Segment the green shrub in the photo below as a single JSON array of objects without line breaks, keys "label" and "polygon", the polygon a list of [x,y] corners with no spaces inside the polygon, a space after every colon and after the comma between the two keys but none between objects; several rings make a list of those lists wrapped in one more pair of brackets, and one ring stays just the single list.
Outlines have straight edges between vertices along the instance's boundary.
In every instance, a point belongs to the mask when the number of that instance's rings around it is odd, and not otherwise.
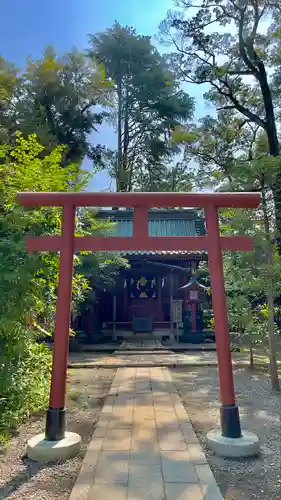
[{"label": "green shrub", "polygon": [[[18,206],[15,194],[19,191],[67,191],[71,184],[81,187],[78,181],[82,175],[76,165],[61,167],[63,147],[56,148],[47,156],[34,134],[25,139],[18,133],[15,146],[0,146],[0,319],[0,439],[6,441],[10,433],[22,421],[32,413],[37,412],[48,406],[51,358],[47,347],[36,342],[41,329],[27,326],[32,322],[42,326],[51,334],[53,329],[59,258],[57,253],[51,252],[28,255],[25,245],[25,235],[29,233],[38,235],[43,234],[57,234],[60,230],[61,210],[57,208],[40,207],[35,209],[24,209]],[[88,286],[88,282],[83,276],[80,280],[75,277],[73,286],[74,300],[82,300],[84,291]]]},{"label": "green shrub", "polygon": [[33,413],[43,410],[48,406],[48,398],[50,378],[51,362],[51,354],[49,350],[45,345],[36,343],[34,338],[32,338],[28,330],[18,327],[18,341],[11,350],[8,342],[1,346],[0,363],[0,441],[4,442],[9,438],[10,434],[22,421]]}]

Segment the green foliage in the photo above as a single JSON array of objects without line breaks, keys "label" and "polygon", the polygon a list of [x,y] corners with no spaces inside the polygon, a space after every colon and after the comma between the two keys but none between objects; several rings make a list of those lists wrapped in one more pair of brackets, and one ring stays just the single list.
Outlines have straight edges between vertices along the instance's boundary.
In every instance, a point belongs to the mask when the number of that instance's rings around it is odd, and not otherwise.
[{"label": "green foliage", "polygon": [[[1,113],[0,120],[0,126],[9,130],[9,140],[13,139],[15,131],[20,130],[25,136],[35,132],[45,148],[45,154],[50,153],[56,146],[65,145],[62,160],[64,165],[74,162],[81,162],[86,155],[93,160],[94,169],[102,167],[106,158],[106,148],[100,145],[92,146],[88,135],[100,125],[106,116],[105,111],[98,111],[97,106],[106,106],[110,105],[111,82],[107,79],[103,67],[88,59],[75,49],[68,53],[58,56],[53,47],[47,47],[39,60],[28,60],[25,70],[15,82],[15,76],[4,67],[1,74],[1,59],[0,63],[0,101],[3,87],[10,97],[6,105],[5,115]],[[1,85],[3,79],[6,86]]]},{"label": "green foliage", "polygon": [[146,166],[146,169],[140,169],[135,172],[135,183],[138,190],[149,192],[168,192],[191,191],[193,184],[193,172],[186,166],[186,162],[180,162],[170,165],[152,163]]},{"label": "green foliage", "polygon": [[45,345],[35,343],[36,337],[31,335],[28,330],[19,324],[13,324],[14,329],[8,340],[2,338],[3,331],[0,332],[0,343],[1,347],[0,362],[0,373],[1,377],[0,386],[1,395],[0,400],[0,442],[5,443],[8,439],[11,431],[15,429],[21,421],[33,413],[43,410],[47,407],[48,401],[51,361],[51,356],[49,350]]},{"label": "green foliage", "polygon": [[[29,234],[56,234],[60,229],[61,210],[57,208],[40,208],[32,210],[24,210],[17,205],[16,192],[29,190],[40,191],[64,191],[69,189],[69,185],[74,184],[77,189],[82,188],[87,177],[73,164],[63,168],[61,164],[63,147],[57,147],[48,155],[41,155],[44,149],[34,134],[25,139],[21,134],[17,134],[15,146],[6,145],[0,146],[0,193],[2,202],[0,209],[0,312],[1,319],[0,332],[0,392],[1,396],[0,431],[3,437],[31,412],[42,409],[46,404],[47,390],[49,386],[50,362],[50,354],[44,346],[37,345],[36,340],[41,331],[27,325],[33,320],[47,330],[52,332],[54,317],[58,269],[58,254],[46,253],[28,255],[25,246],[24,235]],[[80,302],[89,287],[88,281],[84,276],[75,275],[73,290],[74,304]]]},{"label": "green foliage", "polygon": [[18,79],[17,71],[15,67],[6,61],[0,56],[0,144],[3,144],[7,139],[10,126],[9,113],[9,108],[11,104],[11,99],[14,94]]},{"label": "green foliage", "polygon": [[[278,38],[278,32],[276,28],[276,21],[281,8],[276,4],[268,0],[249,2],[234,2],[230,0],[208,0],[200,2],[195,2],[187,0],[178,0],[176,3],[180,10],[168,13],[166,20],[162,22],[160,32],[163,43],[173,46],[177,51],[169,57],[175,69],[183,80],[195,84],[209,84],[210,92],[206,93],[206,98],[211,100],[221,107],[229,106],[233,113],[239,112],[249,120],[266,129],[266,123],[263,119],[269,111],[266,107],[266,93],[270,94],[270,89],[268,85],[267,72],[271,61],[270,55]],[[273,27],[267,31],[263,24],[264,20],[274,22]],[[249,83],[245,78],[250,75],[254,77],[254,84]],[[233,25],[235,32],[228,32],[225,28],[229,25]]]},{"label": "green foliage", "polygon": [[[275,223],[274,218],[274,209],[270,185],[274,180],[280,167],[280,157],[264,157],[254,159],[245,166],[245,162],[237,162],[232,170],[232,187],[236,189],[261,190],[262,203],[259,211],[245,210],[236,210],[230,209],[222,211],[221,218],[221,227],[223,232],[229,234],[246,233],[254,238],[253,252],[240,252],[226,254],[224,261],[226,286],[228,293],[229,319],[232,331],[239,332],[243,340],[251,345],[262,342],[266,345],[269,332],[270,314],[274,315],[273,308],[274,300],[280,296],[281,282],[281,258],[274,240]],[[262,142],[257,141],[254,154],[261,154]],[[272,324],[272,330],[277,331],[277,326]]]},{"label": "green foliage", "polygon": [[[226,254],[224,258],[224,267],[225,281],[228,298],[228,312],[230,331],[238,333],[241,344],[263,344],[266,348],[268,344],[268,306],[267,302],[268,284],[268,264],[266,258],[266,245],[264,235],[260,230],[255,238],[254,251],[249,253],[244,253]],[[277,251],[275,249],[273,265],[273,293],[275,298],[279,296],[281,285],[281,262]],[[242,228],[243,220],[241,220],[241,230]],[[257,228],[253,229],[257,233]],[[277,333],[277,324],[275,328]]]},{"label": "green foliage", "polygon": [[[49,388],[51,359],[49,350],[44,346],[37,343],[38,337],[52,335],[54,324],[59,264],[59,254],[50,252],[29,255],[25,249],[24,235],[59,234],[61,224],[61,209],[56,207],[41,207],[33,209],[24,209],[18,206],[16,195],[18,191],[82,191],[90,177],[74,163],[62,166],[62,157],[66,146],[58,146],[48,154],[34,133],[26,138],[21,133],[17,133],[15,145],[0,145],[0,194],[2,202],[0,209],[0,320],[0,440],[5,441],[9,433],[27,416],[46,407]],[[92,288],[100,283],[113,283],[117,275],[119,267],[127,264],[123,258],[97,253],[86,253],[74,257],[74,266],[72,309],[74,315],[79,309],[80,305],[87,297]],[[77,234],[103,233],[111,229],[112,225],[109,221],[99,221],[95,218],[96,212],[88,210],[78,212],[77,225]]]},{"label": "green foliage", "polygon": [[[189,155],[198,158],[201,165],[211,167],[211,173],[217,168],[211,185],[221,181],[221,172],[231,180],[231,169],[237,157],[237,146],[242,145],[243,150],[255,142],[255,135],[263,130],[267,137],[268,153],[274,157],[280,154],[278,117],[280,121],[280,58],[280,3],[269,0],[249,1],[217,0],[205,0],[201,2],[190,0],[176,0],[178,11],[168,13],[166,20],[162,22],[160,30],[162,42],[173,47],[175,52],[167,55],[166,59],[182,81],[198,85],[203,85],[207,90],[203,97],[217,107],[218,120],[214,120],[211,132],[211,143],[208,143],[208,130],[201,137],[202,127],[199,127],[199,143],[191,144],[186,148]],[[275,216],[278,233],[281,234],[281,175],[279,170],[275,183],[271,185],[274,197]],[[227,26],[234,28],[228,32]]]},{"label": "green foliage", "polygon": [[[114,286],[120,270],[122,268],[128,267],[128,261],[119,255],[114,253],[102,252],[88,252],[81,252],[79,261],[77,264],[77,271],[88,280],[91,286],[91,289],[98,290]],[[78,219],[77,234],[91,235],[94,233],[98,235],[111,235],[114,229],[115,224],[109,220],[96,218],[97,212],[92,209],[80,209]]]}]

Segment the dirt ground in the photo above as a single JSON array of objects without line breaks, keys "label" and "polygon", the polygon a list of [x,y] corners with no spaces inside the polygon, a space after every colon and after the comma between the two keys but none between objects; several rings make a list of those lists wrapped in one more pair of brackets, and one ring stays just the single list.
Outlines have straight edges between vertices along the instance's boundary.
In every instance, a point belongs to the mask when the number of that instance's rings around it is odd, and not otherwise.
[{"label": "dirt ground", "polygon": [[281,496],[281,429],[280,425],[281,409],[281,396],[272,391],[267,374],[261,371],[252,372],[246,368],[234,369],[237,403],[239,403],[242,427],[257,434],[261,441],[262,449],[260,457],[253,459],[233,460],[220,458],[212,454],[206,447],[205,435],[211,429],[219,425],[219,390],[217,372],[215,367],[199,367],[197,368],[177,368],[172,370],[173,378],[182,397],[192,423],[223,495],[226,500],[280,500]]},{"label": "dirt ground", "polygon": [[68,388],[67,417],[67,430],[78,433],[82,436],[83,444],[79,456],[71,460],[47,464],[34,462],[26,458],[25,453],[27,440],[34,435],[43,431],[45,420],[43,415],[33,419],[22,425],[17,434],[11,441],[7,450],[0,450],[0,499],[21,500],[64,500],[68,499],[81,465],[87,445],[92,435],[106,396],[111,385],[115,370],[109,369],[81,369],[70,371]]}]

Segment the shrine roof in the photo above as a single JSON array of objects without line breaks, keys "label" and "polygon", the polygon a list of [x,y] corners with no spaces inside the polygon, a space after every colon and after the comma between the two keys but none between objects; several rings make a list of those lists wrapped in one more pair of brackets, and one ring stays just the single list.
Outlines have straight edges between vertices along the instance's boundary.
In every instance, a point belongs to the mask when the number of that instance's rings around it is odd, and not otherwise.
[{"label": "shrine roof", "polygon": [[[148,225],[149,236],[162,236],[166,237],[181,236],[203,236],[205,233],[205,228],[204,221],[195,210],[176,210],[149,210]],[[121,237],[129,237],[133,235],[133,210],[100,210],[96,216],[103,219],[108,218],[113,222],[116,223],[110,234]],[[168,251],[163,250],[159,251],[145,251],[119,252],[123,255],[130,256],[146,256],[177,257],[186,258],[187,256],[194,257],[195,255],[200,256],[203,252],[198,252],[188,251],[184,252],[180,251]]]}]

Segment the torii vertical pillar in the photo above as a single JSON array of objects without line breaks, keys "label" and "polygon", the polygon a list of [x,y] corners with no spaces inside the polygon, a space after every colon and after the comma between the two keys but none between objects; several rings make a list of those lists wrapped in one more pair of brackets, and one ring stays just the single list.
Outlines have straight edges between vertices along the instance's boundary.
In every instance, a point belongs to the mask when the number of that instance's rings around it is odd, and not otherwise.
[{"label": "torii vertical pillar", "polygon": [[53,357],[53,364],[49,405],[46,421],[46,439],[50,441],[62,440],[65,436],[65,385],[68,360],[69,338],[69,328],[71,312],[72,284],[74,248],[75,205],[67,205],[63,207],[62,226],[62,246],[60,252],[60,264],[58,290],[58,295],[56,307],[55,332],[54,336]]},{"label": "torii vertical pillar", "polygon": [[241,438],[241,429],[239,415],[239,411],[235,401],[235,396],[232,366],[231,351],[227,312],[227,303],[224,282],[222,254],[217,207],[213,205],[205,208],[205,213],[206,227],[208,235],[212,240],[212,245],[209,246],[208,253],[209,266],[212,295],[212,300],[215,328],[219,378],[220,385],[221,407],[221,424],[222,436],[230,438]]}]

